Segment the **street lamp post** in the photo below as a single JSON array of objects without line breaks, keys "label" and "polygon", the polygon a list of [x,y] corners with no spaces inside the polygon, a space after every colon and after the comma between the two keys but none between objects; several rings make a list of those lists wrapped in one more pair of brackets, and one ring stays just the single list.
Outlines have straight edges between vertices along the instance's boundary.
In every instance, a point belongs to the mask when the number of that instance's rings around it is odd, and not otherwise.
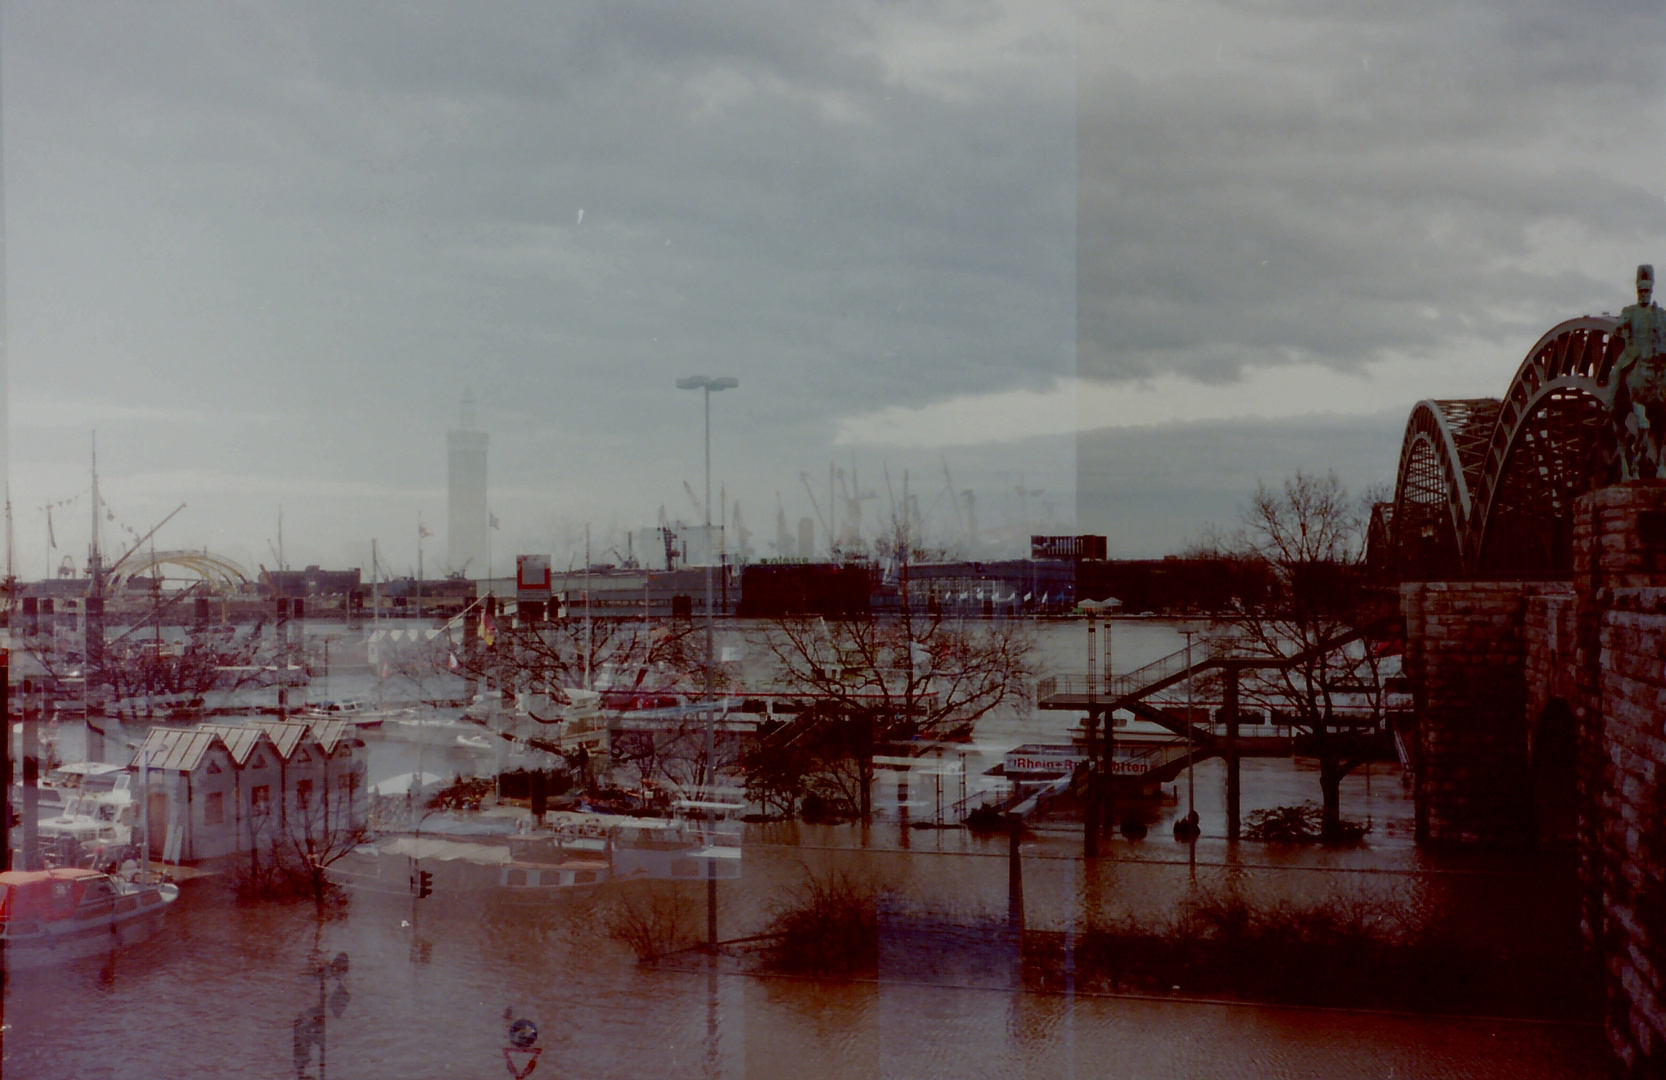
[{"label": "street lamp post", "polygon": [[1195,722],[1194,683],[1194,673],[1192,665],[1192,638],[1198,632],[1190,627],[1181,631],[1185,635],[1186,701],[1185,729],[1187,744],[1187,814],[1176,826],[1176,837],[1194,845],[1199,835],[1198,817],[1195,808],[1194,740],[1193,727]]},{"label": "street lamp post", "polygon": [[[705,751],[704,786],[708,803],[712,802],[715,777],[715,722],[713,657],[714,627],[711,535],[711,393],[737,388],[739,383],[737,378],[696,375],[676,380],[677,389],[703,391],[704,415],[704,526],[707,545],[704,574],[705,610],[705,694],[707,705]],[[715,951],[717,939],[715,860],[707,858],[707,915],[708,947]],[[716,808],[708,807],[708,848],[716,832]]]},{"label": "street lamp post", "polygon": [[1108,614],[1112,607],[1111,601],[1081,600],[1076,608],[1087,617],[1087,716],[1085,726],[1088,788],[1085,803],[1084,836],[1084,858],[1097,858],[1101,824],[1114,807],[1105,805],[1110,796],[1109,770],[1112,759],[1112,710],[1108,707],[1101,711],[1098,705],[1098,692],[1102,684],[1095,668],[1098,652],[1096,641],[1096,617],[1107,614],[1105,630],[1107,638],[1104,686],[1110,701],[1109,633]]}]

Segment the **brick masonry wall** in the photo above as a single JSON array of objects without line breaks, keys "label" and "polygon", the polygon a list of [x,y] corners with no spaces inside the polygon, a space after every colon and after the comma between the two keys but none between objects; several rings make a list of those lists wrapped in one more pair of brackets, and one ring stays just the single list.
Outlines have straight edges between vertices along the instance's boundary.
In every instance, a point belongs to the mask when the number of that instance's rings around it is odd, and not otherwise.
[{"label": "brick masonry wall", "polygon": [[1532,830],[1531,782],[1528,767],[1527,685],[1525,627],[1529,600],[1540,589],[1535,582],[1430,582],[1403,585],[1402,605],[1407,621],[1407,669],[1413,680],[1418,710],[1416,797],[1419,839],[1435,842],[1514,844],[1530,842]]},{"label": "brick masonry wall", "polygon": [[1524,626],[1526,691],[1526,718],[1530,740],[1533,725],[1553,700],[1560,699],[1572,707],[1578,702],[1577,597],[1571,584],[1551,582],[1540,585],[1527,599]]},{"label": "brick masonry wall", "polygon": [[1666,484],[1654,482],[1606,488],[1582,499],[1576,510],[1576,679],[1579,684],[1581,820],[1581,867],[1586,886],[1585,931],[1602,959],[1607,977],[1608,1009],[1606,1027],[1621,1077],[1666,1077],[1666,810]]},{"label": "brick masonry wall", "polygon": [[1503,844],[1533,842],[1546,799],[1535,800],[1532,739],[1558,700],[1568,706],[1575,735],[1569,743],[1567,713],[1561,713],[1562,758],[1574,753],[1585,932],[1606,970],[1607,1029],[1619,1077],[1666,1077],[1666,600],[1666,482],[1652,481],[1605,488],[1580,499],[1574,510],[1574,579],[1569,583],[1477,582],[1413,583],[1401,586],[1407,633],[1404,669],[1413,681],[1418,716],[1416,790],[1419,838],[1428,841]]}]

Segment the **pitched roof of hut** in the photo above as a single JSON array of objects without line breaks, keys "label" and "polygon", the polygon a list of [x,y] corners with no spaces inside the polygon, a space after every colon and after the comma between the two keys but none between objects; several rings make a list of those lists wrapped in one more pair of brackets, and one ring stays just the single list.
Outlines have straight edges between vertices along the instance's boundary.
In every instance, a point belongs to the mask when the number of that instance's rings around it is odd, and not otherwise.
[{"label": "pitched roof of hut", "polygon": [[241,724],[204,723],[183,729],[151,728],[140,752],[135,753],[132,764],[138,765],[140,753],[144,754],[146,768],[191,772],[195,770],[210,747],[218,743],[238,765],[245,765],[261,741],[267,742],[281,759],[288,761],[309,735],[328,755],[349,735],[353,726],[350,722],[324,720],[307,722],[255,720]]}]

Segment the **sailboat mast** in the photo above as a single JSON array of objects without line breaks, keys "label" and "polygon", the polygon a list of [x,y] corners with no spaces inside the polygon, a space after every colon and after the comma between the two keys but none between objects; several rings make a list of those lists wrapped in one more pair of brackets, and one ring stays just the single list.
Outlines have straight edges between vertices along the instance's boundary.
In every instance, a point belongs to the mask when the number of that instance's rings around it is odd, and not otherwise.
[{"label": "sailboat mast", "polygon": [[89,554],[89,576],[93,596],[102,595],[102,565],[99,545],[101,508],[96,461],[96,430],[92,434],[91,479],[91,536]]}]

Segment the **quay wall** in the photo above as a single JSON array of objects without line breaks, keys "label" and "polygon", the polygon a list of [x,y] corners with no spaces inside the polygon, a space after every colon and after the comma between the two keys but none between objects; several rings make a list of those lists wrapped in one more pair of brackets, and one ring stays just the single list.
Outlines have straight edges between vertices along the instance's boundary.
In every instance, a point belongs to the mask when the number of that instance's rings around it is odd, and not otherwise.
[{"label": "quay wall", "polygon": [[1401,586],[1407,633],[1404,669],[1412,681],[1417,719],[1415,792],[1419,838],[1427,842],[1576,848],[1580,867],[1583,933],[1603,966],[1606,1001],[1605,1027],[1618,1077],[1666,1077],[1666,482],[1650,481],[1601,489],[1580,499],[1573,510],[1573,579],[1569,582],[1423,582]]}]

